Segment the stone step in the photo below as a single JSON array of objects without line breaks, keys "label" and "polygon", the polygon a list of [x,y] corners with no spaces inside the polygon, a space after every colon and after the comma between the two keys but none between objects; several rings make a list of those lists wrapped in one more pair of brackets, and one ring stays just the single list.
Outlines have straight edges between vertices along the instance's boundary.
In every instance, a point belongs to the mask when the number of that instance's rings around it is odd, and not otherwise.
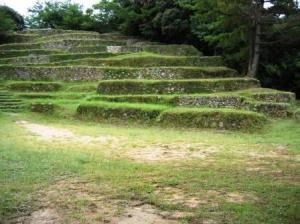
[{"label": "stone step", "polygon": [[6,91],[0,91],[0,97],[9,97],[13,95],[9,92],[7,91]]},{"label": "stone step", "polygon": [[164,55],[185,56],[200,56],[203,54],[194,47],[190,45],[178,44],[180,45],[161,45],[163,44],[158,45],[150,44],[152,45],[130,46],[119,46],[97,45],[87,45],[68,48],[63,46],[58,49],[39,49],[40,45],[35,44],[26,49],[22,48],[22,45],[14,46],[20,49],[11,49],[7,46],[3,46],[4,50],[0,48],[0,58],[8,58],[21,56],[36,55],[46,54],[47,55],[56,54],[60,54],[68,52],[71,53],[127,53],[146,52],[155,53]]},{"label": "stone step", "polygon": [[101,95],[89,97],[87,99],[88,101],[95,102],[99,101],[131,103],[139,103],[158,104],[174,106],[179,107],[192,107],[197,108],[201,107],[214,108],[223,108],[242,109],[262,113],[269,116],[274,117],[285,117],[289,116],[289,112],[294,106],[290,103],[282,103],[266,102],[256,101],[249,97],[244,96],[239,93],[220,93],[218,94],[194,94],[172,95],[105,95]]},{"label": "stone step", "polygon": [[123,55],[115,57],[103,58],[87,58],[76,60],[67,60],[59,62],[48,64],[49,65],[59,66],[68,65],[74,65],[95,66],[108,67],[106,66],[125,67],[172,67],[170,66],[177,67],[182,67],[186,66],[187,67],[191,66],[204,67],[204,66],[213,67],[224,66],[222,58],[217,56],[192,56],[188,57],[184,56],[168,56],[140,54],[131,54],[129,55]]},{"label": "stone step", "polygon": [[26,29],[18,32],[18,33],[23,34],[32,34],[44,36],[48,36],[62,34],[76,33],[91,34],[98,34],[97,32],[91,31],[73,30],[54,29],[49,29],[47,28],[45,29]]},{"label": "stone step", "polygon": [[126,45],[126,42],[112,40],[112,41],[108,40],[96,39],[70,39],[66,40],[57,40],[44,42],[28,43],[18,43],[6,44],[0,45],[0,50],[8,50],[34,49],[68,49],[85,45],[100,46],[121,46]]},{"label": "stone step", "polygon": [[202,128],[227,129],[232,130],[236,129],[238,130],[242,129],[247,130],[263,126],[267,121],[266,117],[258,113],[240,110],[224,109],[198,108],[171,108],[155,105],[112,103],[108,103],[101,102],[97,103],[88,103],[79,105],[77,109],[77,113],[80,118],[103,122],[104,121],[111,122],[118,121],[134,123],[133,122],[148,124],[156,124],[164,127]]},{"label": "stone step", "polygon": [[0,110],[9,110],[16,109],[16,110],[20,109],[24,109],[24,105],[1,105],[0,103]]},{"label": "stone step", "polygon": [[98,33],[90,33],[74,32],[70,32],[72,33],[55,34],[47,36],[44,36],[36,39],[35,41],[39,42],[43,41],[47,41],[52,40],[50,41],[57,40],[76,39],[106,39],[108,38],[104,38]]},{"label": "stone step", "polygon": [[31,57],[38,55],[46,55],[59,54],[66,53],[66,52],[62,50],[52,49],[24,49],[20,50],[0,50],[0,58],[4,59],[18,57],[26,56]]},{"label": "stone step", "polygon": [[91,39],[99,38],[104,39],[121,40],[125,40],[125,41],[133,39],[136,40],[142,41],[142,39],[134,37],[135,38],[131,37],[116,32],[114,33],[102,33],[86,31],[87,32],[75,30],[73,31],[63,32],[59,32],[46,35],[34,34],[21,34],[24,35],[35,35],[39,36],[39,40],[56,39],[71,39],[75,38],[82,37],[81,39],[88,38],[93,38]]},{"label": "stone step", "polygon": [[1,103],[10,102],[21,102],[23,101],[19,99],[9,98],[1,98],[0,96],[0,105]]},{"label": "stone step", "polygon": [[255,79],[247,78],[225,78],[221,79],[217,79],[177,80],[113,80],[101,81],[98,86],[97,92],[100,94],[114,95],[123,94],[182,94],[205,93],[209,93],[229,91],[234,91],[258,87],[259,85],[259,81]]},{"label": "stone step", "polygon": [[111,53],[104,52],[100,53],[82,53],[54,54],[47,54],[44,55],[40,54],[31,54],[27,56],[14,57],[4,58],[0,59],[0,65],[11,64],[25,65],[26,64],[43,64],[64,61],[74,60],[86,58],[105,58],[117,56],[126,54],[124,53],[115,54]]},{"label": "stone step", "polygon": [[101,52],[106,51],[104,52],[119,53],[125,53],[148,52],[160,54],[165,55],[186,56],[200,56],[203,54],[200,52],[194,47],[190,45],[178,44],[167,45],[159,44],[145,44],[138,46],[139,45],[117,46],[110,46],[104,45],[92,46],[84,45],[86,46],[73,47],[67,50],[70,52],[77,53],[84,53]]},{"label": "stone step", "polygon": [[171,79],[190,79],[213,78],[234,77],[238,77],[240,76],[235,70],[224,67],[154,67],[142,68],[120,67],[103,67],[81,66],[16,66],[2,65],[0,68],[0,76],[2,79],[15,80],[40,80],[49,81],[53,80],[76,81],[94,81],[118,79]]},{"label": "stone step", "polygon": [[4,101],[6,102],[0,101],[0,105],[3,106],[13,106],[22,105],[22,101]]}]

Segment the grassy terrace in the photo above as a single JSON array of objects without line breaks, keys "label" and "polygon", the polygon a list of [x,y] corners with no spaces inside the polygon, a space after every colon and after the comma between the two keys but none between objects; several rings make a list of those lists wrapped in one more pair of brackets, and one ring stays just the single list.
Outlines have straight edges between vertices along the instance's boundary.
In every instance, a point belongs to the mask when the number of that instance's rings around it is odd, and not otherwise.
[{"label": "grassy terrace", "polygon": [[24,49],[20,50],[1,50],[0,52],[0,56],[1,60],[4,60],[3,63],[8,62],[11,60],[6,58],[11,58],[18,57],[27,56],[31,54],[40,55],[46,55],[57,54],[61,54],[65,52],[63,50],[53,49],[33,49],[29,50],[27,49]]},{"label": "grassy terrace", "polygon": [[100,94],[153,94],[157,94],[196,93],[209,93],[227,91],[231,91],[250,88],[258,87],[259,83],[257,80],[248,78],[225,78],[221,79],[206,79],[172,80],[112,80],[107,80],[99,82],[99,85],[97,91]]},{"label": "grassy terrace", "polygon": [[100,66],[135,67],[148,67],[171,66],[179,66],[183,67],[194,66],[209,66],[213,67],[224,66],[224,64],[221,57],[217,56],[213,57],[195,56],[181,56],[163,55],[152,53],[145,52],[133,53],[130,54],[126,53],[109,53],[105,52],[95,53],[76,53],[60,54],[59,55],[57,51],[56,54],[52,54],[45,56],[46,61],[42,61],[37,58],[35,62],[32,57],[15,57],[0,59],[0,64],[29,64],[40,64],[56,66],[59,65],[81,65]]},{"label": "grassy terrace", "polygon": [[71,65],[67,66],[35,66],[5,65],[0,65],[0,75],[1,79],[14,80],[24,80],[24,74],[27,79],[41,81],[61,80],[64,81],[87,81],[87,82],[103,80],[128,79],[196,79],[221,77],[235,77],[240,75],[235,70],[224,67],[149,67],[145,68],[141,67],[121,67],[81,66],[82,65],[74,66]]},{"label": "grassy terrace", "polygon": [[[36,52],[31,52],[37,55],[37,58],[40,52],[42,56],[47,55],[47,58],[46,56],[48,62],[53,62],[69,60],[73,60],[85,58],[103,58],[110,57],[118,55],[118,54],[109,53],[105,52],[97,53],[72,53],[74,54],[66,53],[62,53],[59,51],[51,51],[50,49],[49,53],[46,49],[46,51]],[[27,56],[19,57],[12,57],[1,59],[0,60],[0,64],[16,64],[20,63],[25,64],[46,63],[44,62],[36,61],[32,61],[32,57],[30,60]],[[23,51],[12,51],[10,52],[11,54],[16,53],[16,54],[20,53],[21,54],[30,53],[25,50]],[[118,53],[121,54],[125,54],[123,53]]]},{"label": "grassy terrace", "polygon": [[103,59],[87,58],[79,60],[74,60],[64,61],[53,63],[54,66],[59,65],[79,65],[102,66],[119,66],[142,67],[140,66],[147,67],[170,66],[211,66],[223,66],[223,63],[220,57],[196,57],[198,56],[190,57],[183,57],[178,56],[178,57],[150,55],[143,56],[137,55],[129,55],[131,56],[115,57],[107,58]]},{"label": "grassy terrace", "polygon": [[122,41],[118,41],[112,40],[113,41],[98,39],[69,39],[67,40],[53,40],[30,43],[18,43],[4,44],[0,46],[0,50],[5,50],[9,49],[13,50],[13,49],[17,50],[24,49],[34,49],[43,48],[45,49],[50,48],[54,48],[58,49],[63,48],[67,48],[68,45],[71,46],[90,45],[96,45],[94,46],[101,45],[113,45],[111,46],[118,45],[125,45],[126,43]]}]

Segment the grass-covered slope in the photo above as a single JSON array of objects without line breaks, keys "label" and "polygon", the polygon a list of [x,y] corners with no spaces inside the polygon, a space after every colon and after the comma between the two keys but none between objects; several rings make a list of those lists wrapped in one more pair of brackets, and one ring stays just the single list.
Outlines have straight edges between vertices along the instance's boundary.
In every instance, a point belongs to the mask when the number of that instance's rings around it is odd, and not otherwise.
[{"label": "grass-covered slope", "polygon": [[[27,30],[16,34],[13,43],[0,45],[0,86],[4,91],[13,94],[15,102],[24,101],[25,107],[34,112],[93,119],[97,121],[114,120],[130,123],[137,121],[143,123],[161,125],[165,127],[240,129],[244,130],[262,126],[266,121],[266,117],[297,117],[295,102],[295,95],[291,93],[259,88],[260,84],[258,80],[246,77],[234,70],[226,67],[221,57],[217,56],[205,56],[191,45],[169,45],[146,41],[138,38],[125,36],[117,33],[101,34],[94,32],[54,30]],[[13,104],[13,102],[6,102],[6,105]],[[9,99],[3,99],[4,103]]]}]

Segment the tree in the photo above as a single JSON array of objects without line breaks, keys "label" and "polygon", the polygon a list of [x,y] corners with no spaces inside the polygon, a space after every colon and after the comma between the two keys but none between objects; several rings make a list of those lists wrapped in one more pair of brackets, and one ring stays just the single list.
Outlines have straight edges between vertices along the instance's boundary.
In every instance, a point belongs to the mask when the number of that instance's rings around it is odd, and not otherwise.
[{"label": "tree", "polygon": [[[20,30],[24,29],[25,25],[24,19],[21,15],[11,8],[6,6],[0,6],[0,13],[1,11],[2,15],[6,15],[6,17],[9,17],[13,22],[15,24],[13,28],[12,29],[16,30]],[[2,19],[1,22],[2,24]]]},{"label": "tree", "polygon": [[[264,86],[293,90],[299,93],[299,66],[297,66],[299,58],[300,29],[299,8],[298,2],[293,0],[243,0],[237,1],[215,0],[180,0],[180,5],[192,11],[191,26],[192,32],[196,34],[198,38],[208,43],[212,51],[209,53],[223,55],[227,64],[231,67],[235,68],[251,77],[259,78]],[[265,6],[268,2],[268,7]]]},{"label": "tree", "polygon": [[16,25],[10,16],[0,8],[0,21],[1,19],[0,28],[0,35],[2,35],[8,31],[13,30],[16,28]]},{"label": "tree", "polygon": [[9,34],[10,31],[19,30],[23,28],[24,26],[24,21],[21,15],[20,16],[17,12],[10,8],[6,6],[0,6],[0,22],[1,20],[0,27],[0,42],[8,42],[10,38],[8,34]]},{"label": "tree", "polygon": [[31,28],[45,28],[64,29],[68,29],[79,30],[86,29],[88,30],[93,29],[93,24],[94,22],[92,16],[93,11],[89,10],[85,13],[84,13],[81,5],[73,3],[69,1],[60,2],[54,1],[47,1],[43,3],[38,2],[29,10],[30,16],[26,18],[27,25]]},{"label": "tree", "polygon": [[97,21],[98,26],[97,29],[101,32],[105,32],[116,31],[120,25],[121,23],[120,18],[121,8],[115,1],[103,0],[93,6],[94,12],[93,16],[95,21]]},{"label": "tree", "polygon": [[193,38],[190,28],[190,10],[181,7],[176,0],[117,0],[107,1],[109,0],[103,0],[94,7],[101,12],[98,15],[108,24],[113,24],[114,27],[119,27],[121,31],[127,34],[141,36],[148,39],[166,42],[186,42]]},{"label": "tree", "polygon": [[[215,47],[216,51],[220,51],[228,56],[231,63],[237,63],[239,57],[246,57],[246,51],[248,60],[247,74],[252,77],[256,77],[259,66],[259,61],[261,54],[261,47],[268,44],[264,38],[266,32],[270,32],[270,27],[274,26],[281,23],[292,14],[299,13],[297,9],[297,2],[290,0],[268,0],[243,0],[237,1],[215,0],[196,0],[192,1],[182,1],[181,5],[194,11],[192,18],[192,30],[201,38],[210,43],[210,45]],[[264,7],[267,2],[272,5],[268,8]],[[245,71],[245,65],[241,66]]]}]

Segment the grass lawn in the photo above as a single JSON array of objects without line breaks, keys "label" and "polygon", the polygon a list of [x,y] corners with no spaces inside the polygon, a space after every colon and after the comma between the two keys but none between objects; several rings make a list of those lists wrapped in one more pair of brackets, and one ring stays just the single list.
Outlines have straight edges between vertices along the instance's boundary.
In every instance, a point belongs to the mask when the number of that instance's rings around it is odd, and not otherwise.
[{"label": "grass lawn", "polygon": [[0,113],[0,220],[7,220],[40,218],[41,220],[53,217],[63,223],[119,223],[115,220],[135,219],[140,216],[150,217],[154,220],[162,219],[166,223],[295,223],[300,223],[300,168],[300,123],[294,120],[274,120],[262,130],[252,133],[207,130],[165,129],[154,127],[115,125],[87,122],[69,119],[64,119],[27,113],[21,114]]}]

